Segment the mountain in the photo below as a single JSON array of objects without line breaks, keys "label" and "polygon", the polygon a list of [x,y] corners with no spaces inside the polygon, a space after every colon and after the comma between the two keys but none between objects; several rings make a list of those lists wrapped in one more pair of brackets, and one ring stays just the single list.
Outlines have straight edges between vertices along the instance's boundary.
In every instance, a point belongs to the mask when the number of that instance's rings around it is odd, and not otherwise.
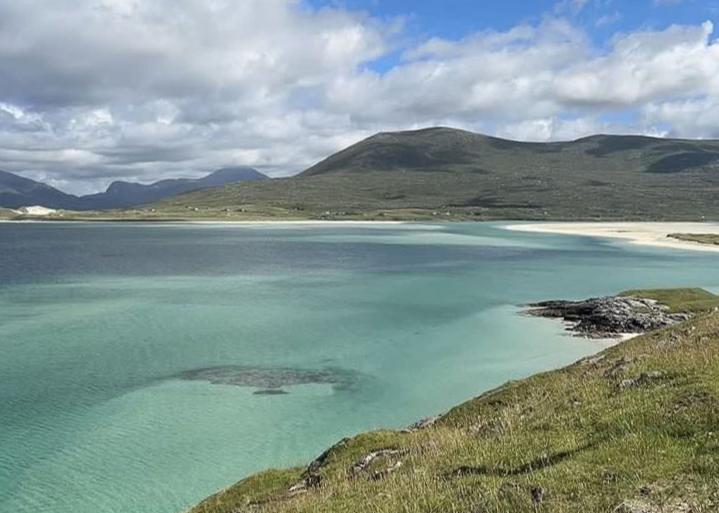
[{"label": "mountain", "polygon": [[146,185],[137,183],[118,181],[112,183],[104,193],[85,196],[81,197],[81,210],[99,210],[125,208],[158,201],[180,194],[197,190],[223,186],[229,184],[242,182],[268,180],[267,176],[252,168],[246,167],[230,167],[220,169],[202,178],[196,179],[168,179]]},{"label": "mountain", "polygon": [[79,207],[79,199],[75,196],[64,193],[50,186],[30,179],[24,178],[8,172],[0,171],[0,207],[10,208],[12,209],[24,206],[40,205],[51,208],[60,209],[73,209]]},{"label": "mountain", "polygon": [[454,129],[441,127],[413,131],[377,134],[329,157],[292,178],[232,186],[180,196],[156,206],[169,213],[189,208],[204,209],[209,217],[213,212],[241,208],[258,216],[317,217],[344,219],[423,219],[430,218],[591,220],[596,219],[676,220],[719,219],[719,141],[667,139],[638,136],[597,135],[568,142],[534,143],[512,141]]},{"label": "mountain", "polygon": [[101,210],[123,208],[159,201],[182,193],[215,187],[220,187],[237,182],[267,180],[268,177],[254,169],[246,167],[230,167],[217,170],[203,178],[195,179],[167,179],[148,185],[119,181],[111,184],[106,192],[79,197],[67,194],[44,184],[6,172],[0,171],[0,207],[17,208],[24,206],[37,205],[56,209],[79,210]]},{"label": "mountain", "polygon": [[719,171],[719,141],[666,139],[641,136],[625,136],[597,135],[570,142],[532,143],[507,140],[455,129],[440,127],[414,131],[377,134],[329,157],[305,171],[304,177],[343,172],[374,171],[440,171],[494,173],[512,172],[520,169],[524,171],[537,171],[543,166],[554,166],[558,172],[572,170],[579,172],[590,170],[610,172],[618,167],[657,174],[682,172],[712,166]]}]

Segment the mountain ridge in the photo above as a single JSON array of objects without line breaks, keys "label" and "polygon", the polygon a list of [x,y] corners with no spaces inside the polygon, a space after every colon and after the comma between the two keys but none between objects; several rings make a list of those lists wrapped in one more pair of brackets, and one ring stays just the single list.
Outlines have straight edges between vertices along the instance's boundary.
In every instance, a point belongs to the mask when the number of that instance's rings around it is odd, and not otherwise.
[{"label": "mountain ridge", "polygon": [[162,200],[166,198],[193,191],[214,187],[220,187],[231,183],[267,180],[267,176],[250,167],[226,167],[217,170],[199,179],[181,178],[167,179],[148,184],[142,184],[133,182],[117,181],[110,184],[105,192],[81,197],[84,209],[95,210],[126,208]]},{"label": "mountain ridge", "polygon": [[0,207],[15,209],[25,206],[38,205],[48,206],[51,208],[62,208],[71,209],[76,208],[79,204],[79,197],[70,195],[41,182],[22,177],[18,175],[0,170]]},{"label": "mountain ridge", "polygon": [[[114,182],[105,193],[82,198],[78,209],[127,208],[137,204],[150,204],[155,218],[291,219],[428,220],[439,218],[447,220],[670,220],[680,221],[719,220],[719,141],[659,138],[650,136],[596,134],[571,141],[543,142],[514,141],[447,127],[433,127],[410,131],[377,133],[326,158],[293,177],[270,180],[257,180],[223,185],[222,180],[187,186],[185,181],[163,181],[148,185]],[[155,189],[173,189],[169,199]],[[134,194],[143,196],[139,202],[125,200]],[[133,216],[132,211],[120,212],[110,215]]]},{"label": "mountain ridge", "polygon": [[267,176],[250,167],[237,166],[221,168],[197,179],[187,178],[166,179],[148,184],[120,181],[112,182],[104,192],[81,196],[68,194],[41,182],[0,170],[0,207],[15,209],[25,206],[38,205],[55,209],[78,210],[100,210],[126,208],[162,200],[175,195],[212,187],[219,187],[236,182],[268,180]]},{"label": "mountain ridge", "polygon": [[[643,135],[624,135],[596,134],[569,141],[534,142],[513,140],[446,127],[433,127],[424,129],[394,132],[381,132],[360,141],[334,154],[305,170],[301,175],[312,176],[329,172],[359,170],[377,164],[375,155],[384,156],[394,151],[394,156],[373,169],[386,169],[388,164],[405,169],[414,169],[452,166],[457,170],[463,164],[474,164],[498,153],[509,151],[520,152],[536,152],[547,155],[576,151],[596,157],[603,157],[624,151],[648,151],[711,156],[704,164],[719,163],[719,141],[702,139],[695,140],[652,137]],[[407,158],[405,162],[398,162],[398,156]],[[683,167],[691,167],[692,162],[688,161]]]},{"label": "mountain ridge", "polygon": [[630,135],[596,135],[575,140],[543,143],[514,141],[445,127],[434,127],[420,130],[378,133],[333,154],[293,177],[266,182],[235,185],[183,195],[155,205],[160,211],[176,215],[196,208],[210,218],[220,212],[252,212],[254,216],[342,219],[377,219],[426,220],[441,215],[443,219],[612,220],[684,220],[719,219],[719,206],[715,200],[719,191],[719,140],[670,139]]}]

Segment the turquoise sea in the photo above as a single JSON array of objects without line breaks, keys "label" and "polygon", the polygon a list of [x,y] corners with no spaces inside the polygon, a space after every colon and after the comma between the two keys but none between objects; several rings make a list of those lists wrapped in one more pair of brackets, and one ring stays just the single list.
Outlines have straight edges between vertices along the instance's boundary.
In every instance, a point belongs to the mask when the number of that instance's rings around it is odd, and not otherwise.
[{"label": "turquoise sea", "polygon": [[709,253],[645,248],[597,239],[508,232],[498,224],[318,226],[296,225],[84,224],[0,223],[0,513],[178,513],[216,490],[262,468],[305,463],[342,436],[379,427],[399,427],[448,408],[508,380],[563,365],[604,348],[604,343],[565,336],[559,323],[519,315],[520,305],[535,300],[608,294],[633,287],[702,286],[719,291],[719,256]]}]

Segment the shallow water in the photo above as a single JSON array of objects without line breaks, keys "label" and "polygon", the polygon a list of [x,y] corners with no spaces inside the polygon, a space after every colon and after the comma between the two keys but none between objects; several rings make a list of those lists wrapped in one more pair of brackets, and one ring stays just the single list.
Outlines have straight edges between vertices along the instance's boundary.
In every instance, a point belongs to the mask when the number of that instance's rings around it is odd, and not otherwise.
[{"label": "shallow water", "polygon": [[18,224],[0,223],[0,513],[175,513],[254,470],[306,462],[342,436],[377,427],[399,427],[443,410],[507,380],[566,364],[602,348],[602,343],[566,337],[556,322],[519,316],[517,305],[546,298],[577,298],[637,287],[700,286],[719,289],[717,254],[634,247],[595,239],[507,232],[492,224],[367,226],[71,224]]}]

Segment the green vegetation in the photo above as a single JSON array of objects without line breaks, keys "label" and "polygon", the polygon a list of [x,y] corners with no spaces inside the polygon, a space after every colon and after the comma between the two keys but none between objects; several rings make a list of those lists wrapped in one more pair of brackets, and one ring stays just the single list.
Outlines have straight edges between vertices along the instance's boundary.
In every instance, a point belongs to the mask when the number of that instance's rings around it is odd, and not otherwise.
[{"label": "green vegetation", "polygon": [[0,208],[0,219],[5,220],[12,219],[16,217],[16,216],[15,212],[9,209]]},{"label": "green vegetation", "polygon": [[679,312],[696,313],[719,308],[719,296],[713,294],[701,288],[680,288],[676,289],[641,289],[625,291],[620,294],[622,296],[633,296],[648,299],[653,299],[669,307],[671,312]]},{"label": "green vegetation", "polygon": [[250,477],[219,495],[207,499],[201,506],[201,511],[225,511],[224,505],[232,504],[236,507],[262,503],[273,499],[278,492],[287,490],[300,479],[303,469],[297,468],[284,470],[269,470]]},{"label": "green vegetation", "polygon": [[679,240],[691,242],[695,242],[703,244],[715,245],[719,245],[719,234],[693,234],[677,233],[675,234],[669,234],[669,237]]},{"label": "green vegetation", "polygon": [[505,140],[448,128],[433,128],[415,131],[377,134],[329,157],[295,177],[237,184],[186,193],[151,205],[124,210],[85,212],[66,212],[50,219],[151,221],[176,220],[229,220],[233,221],[325,219],[336,220],[415,220],[419,221],[496,220],[618,220],[693,221],[719,218],[719,141],[658,139],[649,137],[598,135],[570,142],[528,143]]},{"label": "green vegetation", "polygon": [[187,194],[153,205],[161,215],[185,217],[188,213],[209,218],[257,218],[451,220],[673,220],[719,219],[719,141],[672,140],[633,136],[595,136],[572,142],[526,143],[504,140],[447,128],[435,128],[410,132],[377,134],[334,155],[292,178],[234,185]]},{"label": "green vegetation", "polygon": [[[398,432],[386,431],[363,434],[338,443],[306,469],[275,471],[251,477],[201,503],[191,513],[256,512],[260,513],[471,512],[515,513],[549,511],[554,513],[629,512],[715,512],[719,507],[719,315],[711,311],[676,326],[633,339],[563,369],[512,382],[453,409],[428,427]],[[708,298],[707,292],[691,289],[676,291],[650,291],[653,296],[678,308],[683,302],[691,306]]]}]

